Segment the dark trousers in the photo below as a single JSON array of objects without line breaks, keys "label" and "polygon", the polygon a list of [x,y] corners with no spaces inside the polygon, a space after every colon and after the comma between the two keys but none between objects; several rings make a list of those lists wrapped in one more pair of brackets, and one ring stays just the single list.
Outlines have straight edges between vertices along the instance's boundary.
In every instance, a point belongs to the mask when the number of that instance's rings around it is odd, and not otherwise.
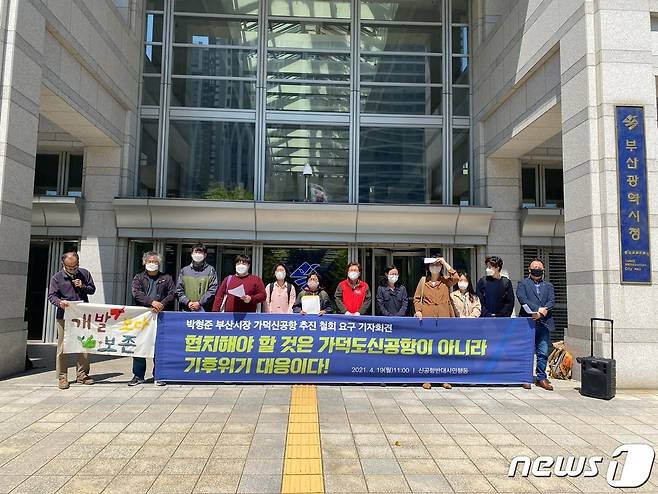
[{"label": "dark trousers", "polygon": [[[146,366],[147,368],[146,358],[138,357],[133,357],[132,370],[134,376],[139,378],[139,379],[145,380]],[[153,375],[155,375],[155,365],[153,371]]]}]

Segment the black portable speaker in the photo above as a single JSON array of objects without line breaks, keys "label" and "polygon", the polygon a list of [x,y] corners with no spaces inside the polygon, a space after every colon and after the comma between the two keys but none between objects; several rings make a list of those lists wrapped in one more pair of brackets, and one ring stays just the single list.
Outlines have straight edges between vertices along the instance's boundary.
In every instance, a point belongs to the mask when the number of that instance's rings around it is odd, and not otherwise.
[{"label": "black portable speaker", "polygon": [[[596,318],[591,318],[591,355],[588,357],[578,357],[577,362],[581,364],[581,384],[580,395],[607,400],[612,399],[616,393],[616,363],[614,359],[613,330],[613,320]],[[594,357],[594,321],[600,321],[610,323],[611,337],[611,358],[602,358]]]}]

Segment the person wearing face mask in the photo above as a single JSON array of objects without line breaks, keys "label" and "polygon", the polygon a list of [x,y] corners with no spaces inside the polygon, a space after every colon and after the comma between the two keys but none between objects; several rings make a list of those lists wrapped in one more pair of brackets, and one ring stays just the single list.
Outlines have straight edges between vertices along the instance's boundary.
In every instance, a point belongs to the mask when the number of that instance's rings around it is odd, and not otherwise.
[{"label": "person wearing face mask", "polygon": [[266,287],[266,299],[264,305],[264,312],[272,314],[289,314],[293,313],[293,306],[296,300],[296,291],[294,286],[287,281],[288,277],[288,271],[286,266],[282,263],[278,263],[274,269],[274,274],[275,282],[269,283]]},{"label": "person wearing face mask", "polygon": [[476,291],[481,303],[482,309],[480,317],[511,317],[514,307],[514,295],[512,283],[509,279],[501,274],[503,263],[502,259],[497,256],[490,256],[485,259],[486,271],[486,276],[480,279],[477,284]]},{"label": "person wearing face mask", "polygon": [[402,317],[406,316],[408,305],[408,296],[406,287],[398,284],[399,276],[399,270],[394,266],[386,267],[381,285],[377,288],[376,299],[377,309],[379,314],[385,316]]},{"label": "person wearing face mask", "polygon": [[451,293],[451,300],[457,317],[464,318],[478,318],[481,314],[481,304],[479,298],[475,293],[470,276],[466,273],[461,273],[459,279],[456,290]]},{"label": "person wearing face mask", "polygon": [[[136,274],[132,282],[132,294],[135,305],[151,308],[156,314],[170,306],[175,299],[175,285],[171,276],[161,273],[162,257],[158,252],[151,251],[144,253],[142,260],[145,270]],[[127,386],[135,386],[145,383],[146,363],[146,358],[140,357],[133,357],[132,369],[133,377]],[[166,383],[160,381],[155,381],[156,385],[161,386]]]},{"label": "person wearing face mask", "polygon": [[[257,312],[258,304],[266,300],[266,293],[264,284],[260,277],[249,273],[251,261],[249,256],[245,255],[238,255],[235,259],[235,274],[227,276],[222,282],[216,294],[212,308],[213,312],[221,312],[250,313]],[[245,291],[243,295],[239,297],[229,292],[237,289]]]},{"label": "person wearing face mask", "polygon": [[[425,259],[425,262],[428,266],[428,270],[425,276],[420,279],[414,295],[414,301],[415,317],[421,319],[425,317],[456,317],[450,299],[450,288],[458,282],[459,277],[456,271],[447,263],[443,257],[436,255],[434,257]],[[442,273],[445,268],[445,274]]]},{"label": "person wearing face mask", "polygon": [[347,274],[347,278],[339,283],[336,289],[334,297],[336,306],[338,312],[347,315],[357,315],[366,314],[370,308],[372,300],[370,289],[367,283],[360,279],[360,264],[357,262],[352,262],[348,264]]},{"label": "person wearing face mask", "polygon": [[176,285],[176,295],[179,301],[182,310],[196,312],[208,310],[216,293],[218,284],[216,270],[206,262],[207,250],[206,246],[202,243],[198,243],[193,246],[191,252],[192,263],[181,269]]},{"label": "person wearing face mask", "polygon": [[[518,317],[531,317],[535,322],[535,352],[537,357],[536,362],[536,385],[551,392],[553,388],[548,379],[546,371],[550,342],[550,333],[555,330],[555,324],[552,313],[555,303],[554,285],[544,280],[544,263],[539,259],[533,259],[528,268],[528,277],[517,284],[517,298],[522,307]],[[523,308],[524,304],[530,309],[530,314]],[[529,388],[529,384],[523,386]]]},{"label": "person wearing face mask", "polygon": [[[65,390],[70,387],[68,379],[68,355],[64,353],[64,312],[71,301],[78,301],[89,302],[88,296],[94,294],[96,290],[92,277],[88,270],[79,267],[79,255],[75,252],[68,252],[62,255],[62,269],[53,275],[49,283],[48,300],[51,304],[57,307],[56,319],[57,331],[56,372],[58,380],[58,387]],[[88,385],[94,384],[94,380],[89,377],[90,367],[87,353],[81,353],[77,355],[76,374],[76,382]]]},{"label": "person wearing face mask", "polygon": [[303,309],[302,299],[307,296],[318,296],[320,301],[320,310],[318,315],[322,315],[328,313],[332,313],[333,310],[330,297],[321,285],[322,282],[319,273],[311,272],[307,277],[306,285],[302,289],[297,297],[293,308],[293,312],[303,315],[306,315]]}]

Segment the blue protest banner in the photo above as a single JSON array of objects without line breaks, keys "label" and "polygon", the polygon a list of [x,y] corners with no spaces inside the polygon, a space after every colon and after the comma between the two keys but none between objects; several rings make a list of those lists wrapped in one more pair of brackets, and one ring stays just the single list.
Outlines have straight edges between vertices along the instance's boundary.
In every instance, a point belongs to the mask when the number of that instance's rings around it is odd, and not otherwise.
[{"label": "blue protest banner", "polygon": [[457,318],[425,319],[330,315],[316,316],[213,313],[165,312],[159,315],[155,355],[156,379],[167,381],[245,382],[318,383],[407,383],[416,382],[494,384],[514,384],[531,382],[535,334],[534,321],[524,318],[461,319]]}]

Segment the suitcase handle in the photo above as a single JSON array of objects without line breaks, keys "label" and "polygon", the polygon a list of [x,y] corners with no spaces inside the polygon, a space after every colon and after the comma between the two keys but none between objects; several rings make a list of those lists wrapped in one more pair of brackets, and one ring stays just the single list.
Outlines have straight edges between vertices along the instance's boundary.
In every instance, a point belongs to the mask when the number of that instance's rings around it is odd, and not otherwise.
[{"label": "suitcase handle", "polygon": [[613,332],[614,322],[612,319],[600,318],[591,318],[591,356],[594,357],[594,322],[597,321],[610,323],[611,347],[611,359],[614,359],[614,355]]}]

